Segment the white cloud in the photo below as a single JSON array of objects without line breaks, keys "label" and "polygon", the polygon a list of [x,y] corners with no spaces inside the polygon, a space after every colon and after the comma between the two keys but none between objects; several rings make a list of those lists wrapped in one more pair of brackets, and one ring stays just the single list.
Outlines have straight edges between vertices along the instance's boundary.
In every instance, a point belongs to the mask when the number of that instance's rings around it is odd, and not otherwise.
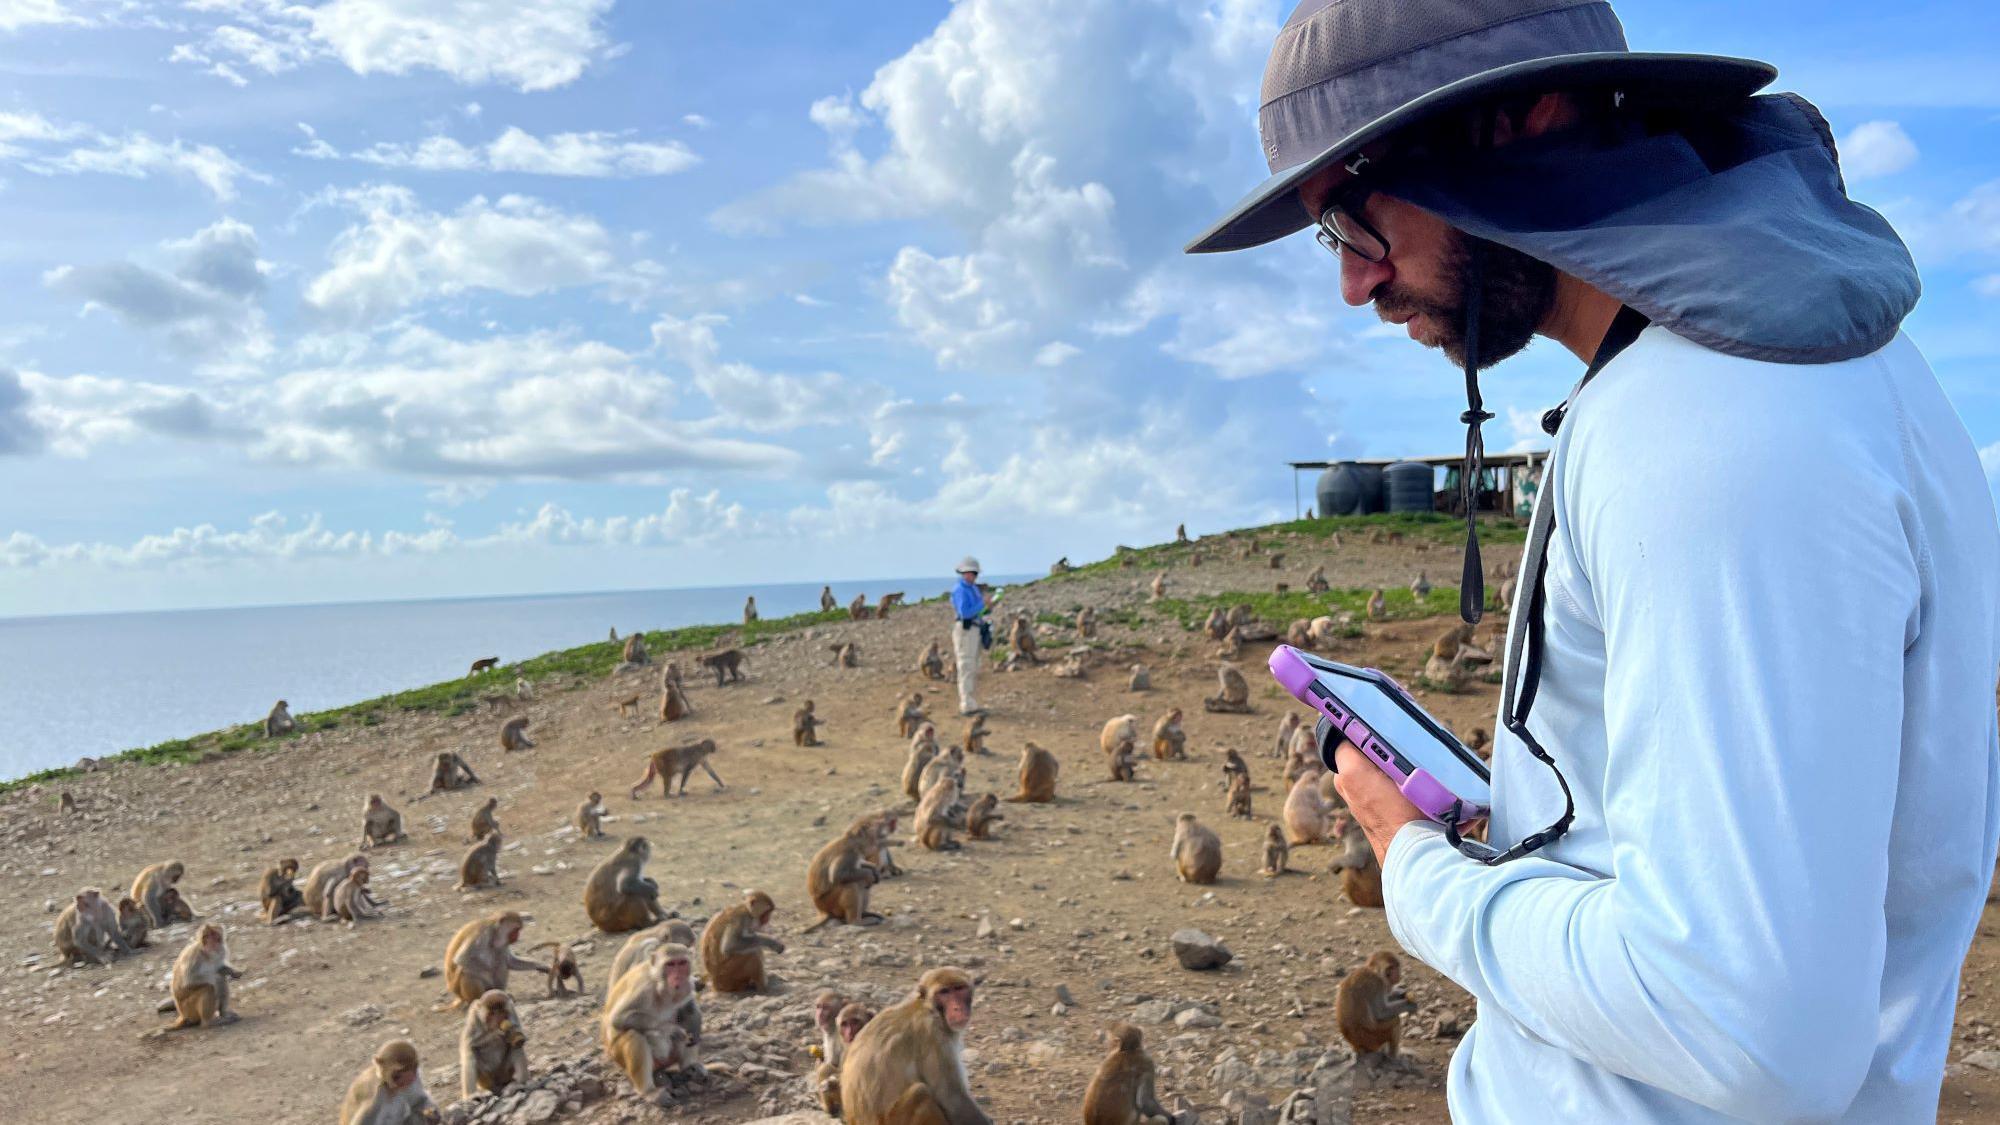
[{"label": "white cloud", "polygon": [[1035,366],[1049,368],[1060,367],[1070,359],[1081,353],[1082,349],[1063,341],[1052,341],[1038,350],[1034,358]]},{"label": "white cloud", "polygon": [[40,426],[29,414],[29,394],[19,374],[11,369],[0,367],[0,455],[38,453],[45,443],[45,436]]},{"label": "white cloud", "polygon": [[502,524],[491,539],[498,543],[635,547],[683,546],[735,537],[751,529],[742,504],[723,501],[717,489],[698,496],[685,487],[671,490],[664,510],[639,516],[578,517],[554,503],[544,503],[530,521]]},{"label": "white cloud", "polygon": [[225,218],[187,238],[164,244],[175,264],[167,271],[129,262],[57,267],[44,275],[44,283],[53,290],[84,301],[86,311],[101,308],[135,328],[162,333],[176,353],[201,360],[203,370],[218,373],[239,372],[242,364],[267,358],[271,350],[261,305],[269,266],[258,258],[258,240],[252,227]]},{"label": "white cloud", "polygon": [[306,284],[304,300],[327,323],[351,328],[379,322],[410,305],[479,288],[522,297],[577,286],[603,286],[623,295],[644,292],[657,279],[659,267],[650,261],[623,262],[609,233],[591,217],[571,214],[529,197],[508,195],[492,202],[478,195],[449,215],[423,210],[407,188],[377,186],[333,195],[333,200],[358,212],[362,220],[342,231],[330,248],[330,267]]},{"label": "white cloud", "polygon": [[274,511],[254,517],[246,528],[224,532],[211,523],[179,528],[166,533],[146,535],[128,544],[74,542],[55,546],[19,530],[0,542],[0,569],[25,569],[83,564],[125,569],[153,569],[217,564],[248,559],[289,560],[313,557],[345,557],[437,552],[453,544],[454,538],[448,528],[413,534],[393,530],[381,533],[329,530],[315,513],[294,529],[286,517]]},{"label": "white cloud", "polygon": [[161,173],[183,176],[199,183],[220,201],[233,200],[239,179],[268,183],[270,178],[250,170],[213,145],[183,143],[179,138],[163,141],[139,131],[116,136],[74,124],[54,122],[33,112],[0,112],[0,161],[12,162],[40,175],[109,174],[144,180]]},{"label": "white cloud", "polygon": [[1974,282],[1974,289],[1983,296],[2000,298],[2000,273],[1981,277]]},{"label": "white cloud", "polygon": [[714,124],[709,118],[697,113],[684,114],[682,119],[684,123],[698,129],[708,129]]},{"label": "white cloud", "polygon": [[1284,293],[1267,287],[1230,280],[1204,280],[1184,262],[1170,262],[1135,286],[1120,311],[1090,326],[1098,335],[1121,336],[1132,334],[1163,318],[1172,318],[1175,332],[1161,347],[1167,355],[1208,367],[1224,379],[1241,379],[1309,368],[1326,353],[1327,347],[1336,337],[1333,323],[1300,292]]},{"label": "white cloud", "polygon": [[65,9],[59,0],[0,0],[0,32],[13,32],[29,26],[83,22],[79,16]]},{"label": "white cloud", "polygon": [[1918,147],[1896,121],[1868,121],[1857,126],[1838,142],[1843,173],[1848,180],[1857,180],[1892,175],[1909,167],[1918,159]]},{"label": "white cloud", "polygon": [[[432,136],[414,144],[381,143],[345,155],[350,159],[387,167],[408,167],[431,171],[483,171],[578,177],[617,178],[670,175],[693,167],[701,158],[679,141],[652,142],[628,140],[607,132],[571,132],[539,137],[512,126],[489,143],[468,145],[446,136]],[[343,154],[317,136],[310,127],[301,125],[309,137],[309,144],[294,153],[321,159],[337,159]]]},{"label": "white cloud", "polygon": [[574,81],[595,61],[617,53],[602,24],[615,0],[329,0],[309,6],[285,0],[192,0],[185,7],[219,20],[173,51],[172,60],[206,67],[210,73],[237,83],[245,81],[239,67],[274,75],[323,59],[336,59],[358,74],[400,75],[431,69],[466,84],[500,83],[528,92],[552,89]]},{"label": "white cloud", "polygon": [[852,425],[869,416],[888,396],[885,390],[873,384],[856,384],[833,371],[803,376],[766,372],[744,362],[722,360],[714,328],[727,323],[727,318],[713,314],[689,318],[662,315],[651,328],[657,350],[689,368],[696,385],[716,407],[716,422],[753,431],[780,431],[815,425]]}]

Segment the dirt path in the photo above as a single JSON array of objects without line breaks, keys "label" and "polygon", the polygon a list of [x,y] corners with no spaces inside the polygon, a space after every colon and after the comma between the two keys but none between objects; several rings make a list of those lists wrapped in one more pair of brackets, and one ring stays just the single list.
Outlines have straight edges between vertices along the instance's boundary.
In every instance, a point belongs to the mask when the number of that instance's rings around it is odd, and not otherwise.
[{"label": "dirt path", "polygon": [[[464,920],[503,907],[533,915],[523,943],[589,936],[579,897],[585,875],[613,844],[580,840],[565,825],[589,789],[605,793],[611,837],[649,836],[665,901],[697,920],[756,886],[779,900],[778,999],[705,998],[712,1049],[749,1060],[749,1076],[667,1114],[612,1096],[566,1121],[735,1121],[803,1104],[804,1012],[822,984],[893,1001],[927,965],[956,962],[984,978],[968,1052],[975,1089],[998,1121],[1072,1121],[1100,1056],[1097,1029],[1151,999],[1212,1004],[1219,1027],[1146,1026],[1165,1097],[1185,1096],[1213,1122],[1232,1083],[1280,1099],[1324,1048],[1339,1045],[1329,1006],[1339,976],[1375,949],[1394,947],[1380,911],[1351,908],[1323,873],[1258,878],[1258,841],[1282,806],[1281,766],[1267,751],[1287,701],[1259,670],[1270,645],[1252,645],[1239,661],[1253,681],[1254,716],[1205,715],[1198,701],[1214,689],[1213,644],[1144,608],[1145,569],[1118,570],[1010,591],[1006,607],[1064,614],[1083,602],[1140,612],[1135,625],[1107,623],[1089,679],[1063,680],[1042,669],[985,676],[994,754],[971,761],[970,789],[1011,793],[1019,747],[1031,738],[1062,758],[1061,800],[1051,806],[1008,806],[998,839],[946,855],[900,849],[907,875],[883,884],[876,901],[893,919],[881,929],[798,932],[814,917],[802,888],[805,859],[858,813],[904,803],[896,786],[905,751],[890,718],[897,695],[924,689],[947,743],[961,734],[950,685],[923,682],[915,654],[947,624],[937,604],[778,639],[752,648],[744,684],[693,683],[694,716],[670,727],[616,716],[611,699],[652,685],[647,673],[613,684],[543,685],[527,706],[536,749],[504,756],[495,743],[499,714],[399,715],[377,726],[314,733],[283,749],[175,768],[121,766],[66,782],[86,808],[79,818],[56,817],[53,791],[13,793],[0,804],[0,947],[11,951],[0,985],[0,1056],[11,1060],[0,1101],[6,1121],[329,1121],[348,1080],[384,1038],[411,1037],[441,1104],[455,1099],[456,1015],[432,1012],[440,982],[423,975]],[[172,857],[187,864],[184,888],[200,912],[229,926],[241,1024],[164,1039],[141,1037],[166,1021],[152,1012],[187,927],[173,927],[137,960],[76,972],[52,967],[50,908],[86,884],[120,895],[140,866]],[[353,930],[311,923],[265,928],[254,920],[257,876],[280,855],[312,864],[352,849],[367,793],[379,792],[404,811],[412,842],[376,853],[376,888],[391,906],[388,918]],[[1420,565],[1438,582],[1457,575],[1456,552],[1298,542],[1277,575],[1262,560],[1225,557],[1174,572],[1175,593],[1269,589],[1324,562],[1336,588],[1406,583]],[[1414,962],[1408,989],[1423,1009],[1406,1023],[1406,1048],[1424,1077],[1404,1087],[1357,1093],[1357,1123],[1444,1121],[1442,1078],[1453,1041],[1433,1029],[1472,1018],[1470,998]],[[606,969],[621,939],[600,939],[581,954],[593,1000],[541,1000],[539,982],[516,977],[534,1065],[591,1053]],[[1129,710],[1149,723],[1174,705],[1186,709],[1191,762],[1145,763],[1135,784],[1105,781],[1094,737],[1104,719]],[[718,740],[722,792],[697,775],[686,799],[627,798],[648,750],[704,736]],[[1967,965],[1954,1057],[1994,1045],[1996,920],[1991,907]],[[450,889],[473,808],[499,796],[505,887],[471,896]],[[1179,885],[1165,853],[1175,813],[1194,811],[1225,840],[1224,879],[1211,889]],[[1342,659],[1411,671],[1440,621],[1375,626],[1337,651]],[[1939,1120],[2000,1122],[2000,1074],[1954,1062]],[[1191,974],[1175,965],[1168,934],[1192,924],[1226,941],[1238,959],[1221,973]],[[1215,760],[1225,746],[1242,750],[1257,782],[1253,822],[1226,818]],[[464,792],[419,800],[431,754],[446,748],[464,753],[485,783]],[[1460,731],[1492,721],[1495,687],[1425,700]],[[826,722],[824,747],[792,747],[789,714],[808,695]],[[830,668],[826,646],[842,638],[860,644],[861,668]],[[1152,667],[1154,691],[1127,694],[1123,667],[1137,658]],[[1331,852],[1303,847],[1292,866],[1320,873]],[[1056,628],[1042,644],[1061,652],[1070,633]],[[1077,1005],[1058,1012],[1059,984]]]}]

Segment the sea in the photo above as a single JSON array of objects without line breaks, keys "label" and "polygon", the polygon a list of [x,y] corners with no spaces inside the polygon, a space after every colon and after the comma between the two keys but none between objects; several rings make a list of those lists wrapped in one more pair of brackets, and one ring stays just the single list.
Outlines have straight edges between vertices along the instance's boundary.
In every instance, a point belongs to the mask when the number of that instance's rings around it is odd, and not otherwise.
[{"label": "sea", "polygon": [[[819,583],[790,584],[0,618],[0,780],[261,719],[276,699],[286,699],[294,713],[336,707],[464,675],[472,659],[495,654],[505,663],[605,639],[613,626],[622,637],[635,630],[740,621],[745,597],[755,595],[761,617],[772,618],[818,609]],[[872,602],[885,592],[904,591],[910,603],[946,592],[950,578],[934,576],[834,583],[842,606],[860,592]],[[996,586],[1029,576],[985,576]]]}]

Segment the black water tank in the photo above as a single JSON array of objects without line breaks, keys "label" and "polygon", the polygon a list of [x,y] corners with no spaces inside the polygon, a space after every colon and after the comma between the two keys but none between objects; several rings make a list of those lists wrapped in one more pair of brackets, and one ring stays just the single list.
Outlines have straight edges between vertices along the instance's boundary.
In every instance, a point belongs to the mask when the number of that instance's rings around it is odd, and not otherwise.
[{"label": "black water tank", "polygon": [[1318,479],[1315,491],[1319,514],[1323,517],[1361,514],[1366,511],[1363,481],[1358,466],[1353,462],[1341,462],[1324,471]]},{"label": "black water tank", "polygon": [[1378,465],[1357,464],[1362,496],[1362,504],[1359,514],[1369,514],[1383,512],[1386,508],[1386,503],[1383,466]]},{"label": "black water tank", "polygon": [[1435,510],[1434,488],[1435,472],[1431,465],[1414,462],[1401,462],[1389,466],[1384,473],[1387,510],[1391,512],[1430,512]]}]

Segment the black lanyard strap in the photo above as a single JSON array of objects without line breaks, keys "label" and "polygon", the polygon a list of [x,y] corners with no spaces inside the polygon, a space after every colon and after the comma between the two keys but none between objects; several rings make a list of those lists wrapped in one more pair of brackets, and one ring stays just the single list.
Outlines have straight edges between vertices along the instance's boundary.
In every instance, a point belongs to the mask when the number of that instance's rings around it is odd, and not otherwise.
[{"label": "black lanyard strap", "polygon": [[[1510,630],[1501,708],[1501,724],[1522,741],[1531,754],[1554,772],[1565,799],[1565,812],[1547,828],[1527,836],[1503,852],[1460,837],[1457,823],[1448,819],[1444,825],[1448,842],[1461,852],[1489,867],[1519,858],[1564,836],[1574,820],[1575,806],[1568,783],[1550,755],[1528,729],[1527,722],[1540,683],[1545,644],[1546,566],[1549,541],[1555,529],[1555,506],[1551,498],[1552,456],[1538,492],[1519,581],[1521,590],[1527,592],[1526,620]],[[1616,356],[1632,344],[1649,324],[1649,317],[1624,306],[1613,320],[1588,368],[1563,403],[1543,414],[1543,429],[1553,437],[1579,392]]]}]

